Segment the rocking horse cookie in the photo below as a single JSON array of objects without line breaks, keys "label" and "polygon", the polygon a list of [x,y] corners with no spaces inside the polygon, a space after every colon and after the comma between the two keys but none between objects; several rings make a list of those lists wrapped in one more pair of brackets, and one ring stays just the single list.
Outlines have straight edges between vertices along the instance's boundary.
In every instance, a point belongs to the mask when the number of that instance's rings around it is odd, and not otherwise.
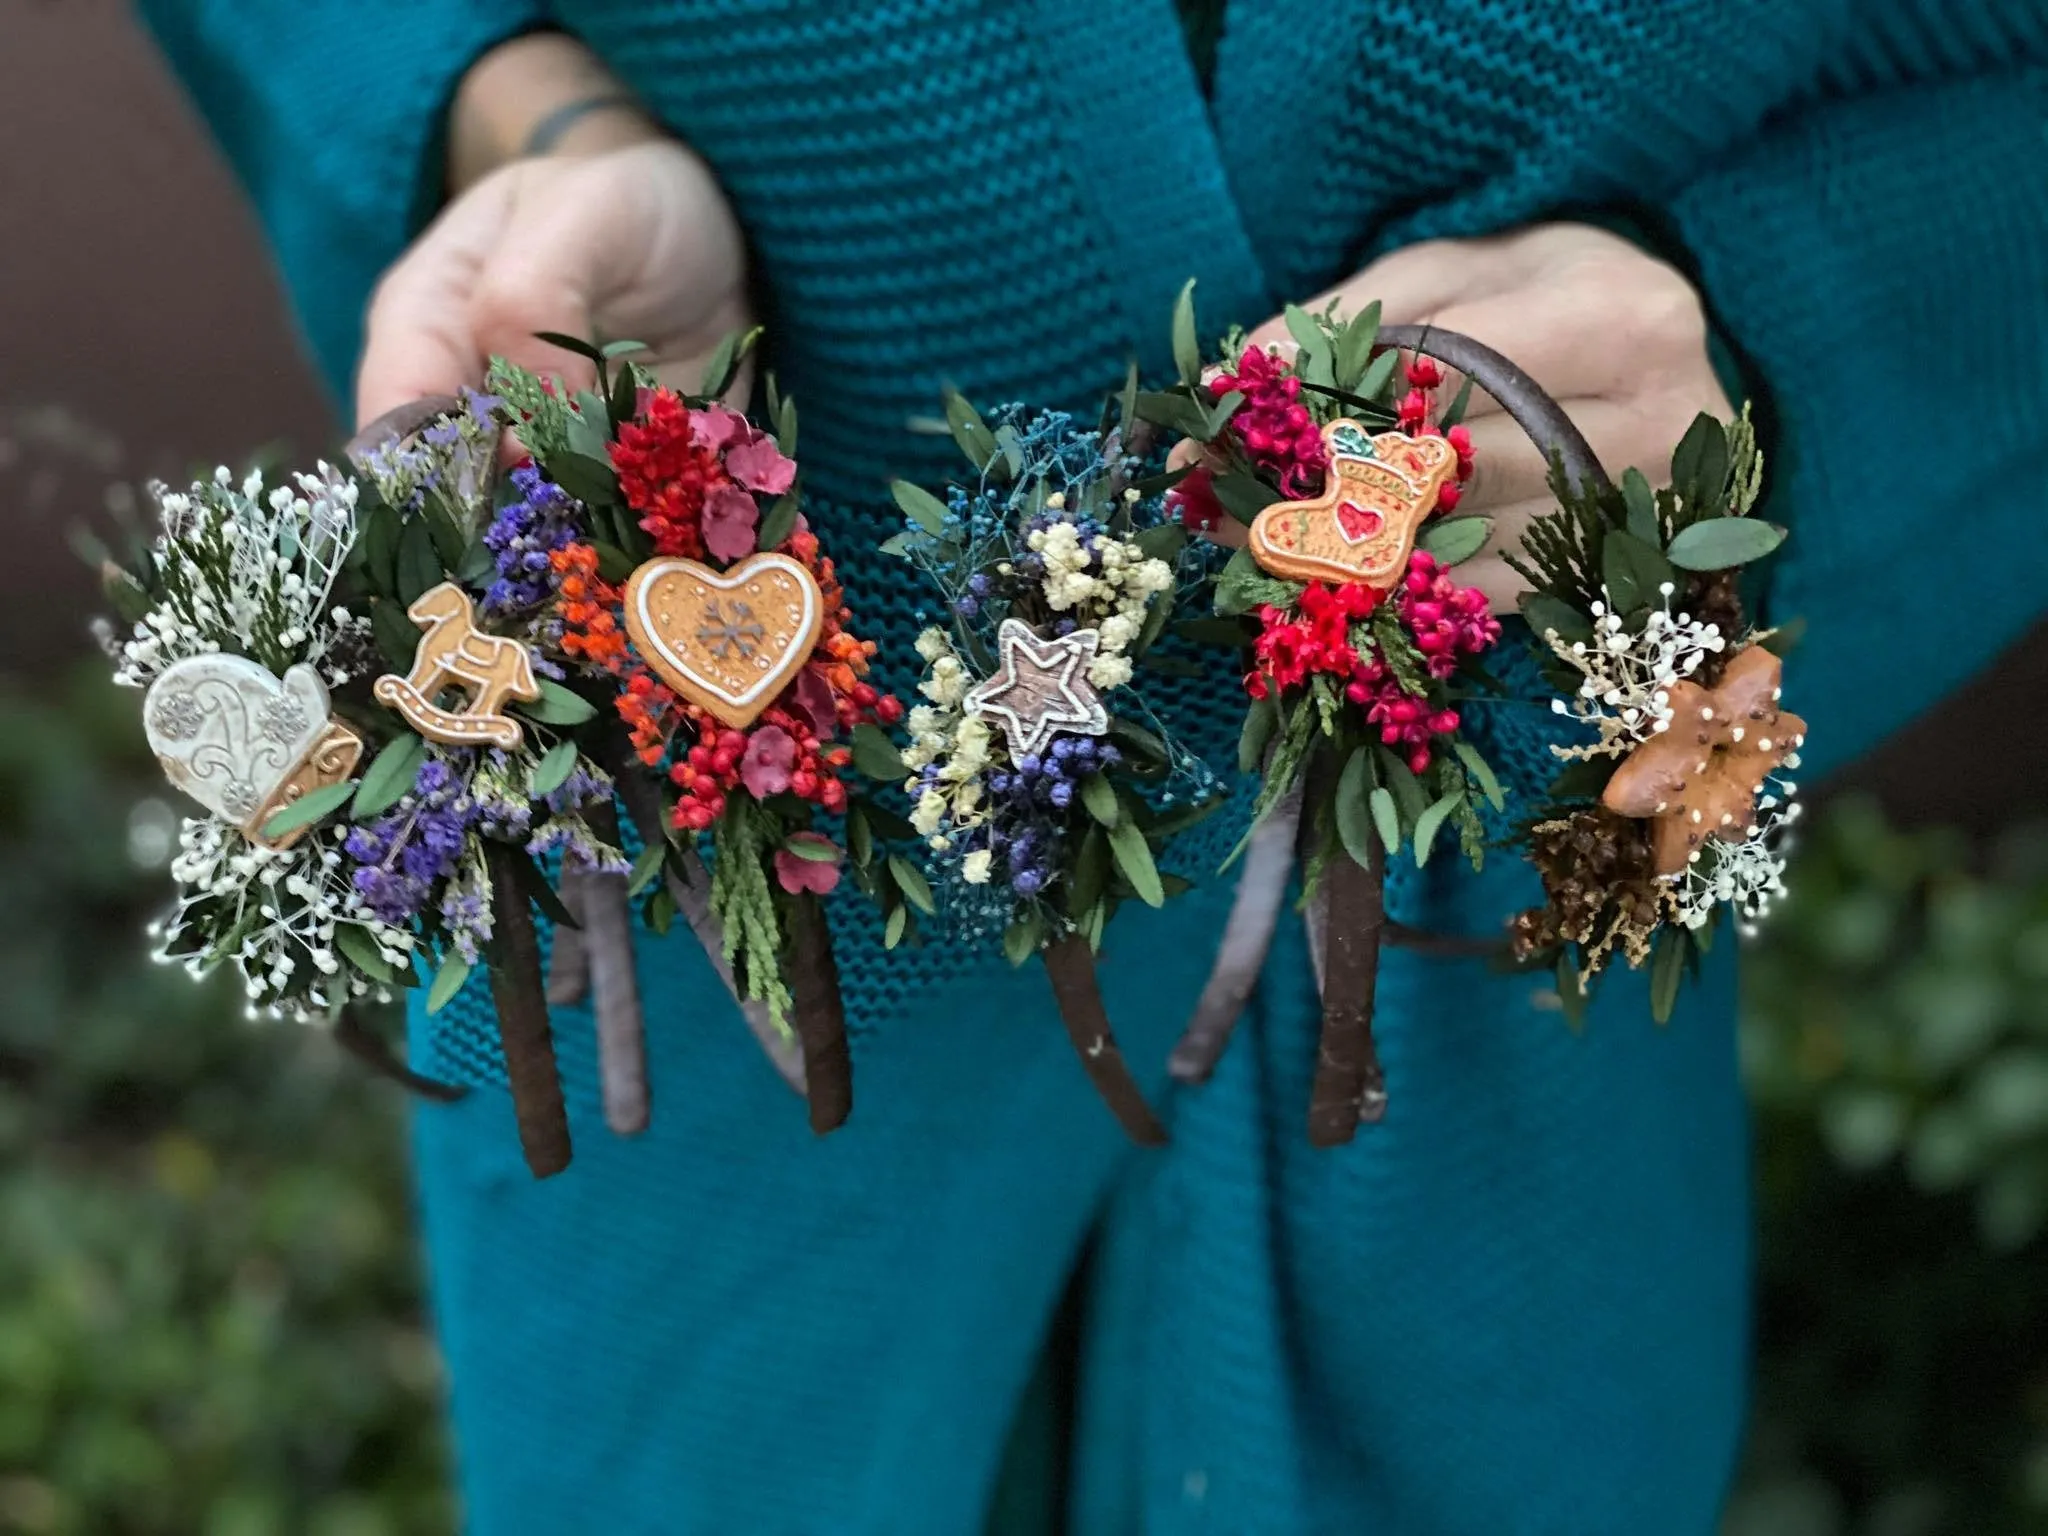
[{"label": "rocking horse cookie", "polygon": [[[385,674],[375,683],[374,696],[400,714],[425,738],[451,746],[491,745],[508,752],[517,749],[523,737],[521,725],[502,710],[507,699],[535,700],[541,695],[526,648],[516,640],[478,630],[470,597],[454,582],[445,582],[420,595],[406,612],[425,632],[408,675]],[[466,702],[457,710],[438,702],[451,689],[463,693]]]}]

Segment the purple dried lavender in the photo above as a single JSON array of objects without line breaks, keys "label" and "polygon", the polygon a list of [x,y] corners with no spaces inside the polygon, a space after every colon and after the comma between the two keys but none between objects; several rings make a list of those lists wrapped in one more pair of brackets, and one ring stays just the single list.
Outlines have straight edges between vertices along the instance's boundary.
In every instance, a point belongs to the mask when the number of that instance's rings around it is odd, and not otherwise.
[{"label": "purple dried lavender", "polygon": [[399,926],[419,915],[429,902],[435,886],[455,869],[477,813],[464,780],[441,758],[429,757],[420,766],[411,791],[389,812],[370,823],[353,828],[343,843],[344,854],[357,865],[350,881],[368,909],[384,922]]},{"label": "purple dried lavender", "polygon": [[512,471],[511,479],[520,496],[498,509],[482,538],[494,557],[497,575],[483,597],[485,611],[502,615],[536,607],[553,594],[558,580],[550,555],[575,540],[583,508],[560,486],[543,478],[533,465],[524,465]]}]

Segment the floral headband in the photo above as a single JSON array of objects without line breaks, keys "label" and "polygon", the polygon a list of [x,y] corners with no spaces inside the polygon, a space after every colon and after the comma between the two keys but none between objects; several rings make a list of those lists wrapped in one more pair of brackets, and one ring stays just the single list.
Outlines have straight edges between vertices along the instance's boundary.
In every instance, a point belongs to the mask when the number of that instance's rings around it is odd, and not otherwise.
[{"label": "floral headband", "polygon": [[[360,1002],[423,985],[430,1013],[486,973],[528,1165],[541,1177],[567,1166],[571,1148],[546,1005],[593,994],[606,1121],[622,1135],[643,1129],[650,1113],[628,912],[633,898],[658,933],[682,915],[821,1133],[843,1122],[851,1101],[850,1059],[821,897],[836,885],[844,849],[822,827],[860,836],[862,804],[847,788],[853,736],[900,720],[901,707],[866,681],[874,646],[853,634],[833,568],[799,511],[793,403],[769,387],[766,427],[719,404],[755,338],[728,340],[694,397],[664,389],[629,359],[636,346],[544,337],[593,361],[599,388],[569,396],[539,376],[494,360],[485,395],[418,402],[368,427],[350,446],[353,474],[325,465],[272,488],[222,472],[182,493],[157,487],[161,529],[107,585],[131,632],[110,640],[118,682],[144,689],[144,728],[170,779],[204,808],[181,832],[178,908],[161,930],[161,954],[199,974],[229,964],[240,973],[253,1010],[331,1024]],[[557,924],[549,974],[544,979],[533,907]],[[510,427],[530,456],[500,477],[499,442]],[[640,853],[628,861],[616,807],[622,805]]]}]

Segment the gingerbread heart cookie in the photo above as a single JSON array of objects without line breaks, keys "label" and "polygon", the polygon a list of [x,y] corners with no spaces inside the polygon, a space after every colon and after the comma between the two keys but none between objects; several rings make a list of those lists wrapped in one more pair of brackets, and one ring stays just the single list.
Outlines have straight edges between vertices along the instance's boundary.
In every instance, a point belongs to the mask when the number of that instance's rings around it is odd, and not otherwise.
[{"label": "gingerbread heart cookie", "polygon": [[794,678],[815,647],[823,622],[823,597],[811,573],[795,559],[779,553],[758,553],[721,572],[687,558],[663,557],[642,564],[627,581],[624,620],[632,640],[650,666],[682,696],[734,729],[746,729]]},{"label": "gingerbread heart cookie", "polygon": [[1298,581],[1361,582],[1383,591],[1392,588],[1407,565],[1420,524],[1435,506],[1438,491],[1456,467],[1456,453],[1445,439],[1387,432],[1369,436],[1357,422],[1342,418],[1323,428],[1330,462],[1324,489],[1316,498],[1275,503],[1262,510],[1250,527],[1249,548],[1258,565],[1273,575]]}]

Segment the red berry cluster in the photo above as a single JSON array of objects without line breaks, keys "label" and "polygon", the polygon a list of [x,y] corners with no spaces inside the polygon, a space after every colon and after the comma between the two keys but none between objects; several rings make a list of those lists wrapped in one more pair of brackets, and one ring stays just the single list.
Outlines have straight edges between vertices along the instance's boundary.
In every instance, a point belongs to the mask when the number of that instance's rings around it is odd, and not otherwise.
[{"label": "red berry cluster", "polygon": [[689,408],[676,393],[665,389],[644,393],[644,409],[638,420],[621,424],[609,453],[628,505],[641,515],[640,525],[653,539],[655,554],[701,559],[705,553],[701,521],[706,498],[711,492],[734,484],[715,446],[698,441]]},{"label": "red berry cluster", "polygon": [[1470,430],[1462,424],[1444,430],[1428,421],[1436,391],[1443,381],[1443,372],[1434,359],[1417,355],[1407,366],[1406,375],[1411,388],[1398,404],[1397,415],[1400,428],[1416,436],[1444,436],[1457,455],[1455,482],[1440,487],[1435,508],[1437,514],[1449,513],[1456,508],[1462,497],[1462,486],[1473,475],[1474,453]]},{"label": "red berry cluster", "polygon": [[1500,639],[1500,623],[1491,614],[1486,596],[1478,588],[1458,586],[1427,552],[1417,551],[1412,556],[1400,590],[1400,616],[1423,654],[1431,677],[1447,678],[1455,671],[1458,656],[1484,652]]},{"label": "red berry cluster", "polygon": [[1259,346],[1244,349],[1234,371],[1219,371],[1205,382],[1212,399],[1219,401],[1232,392],[1242,392],[1244,401],[1233,414],[1227,427],[1255,467],[1268,473],[1283,495],[1294,500],[1316,493],[1328,466],[1327,450],[1318,425],[1299,400],[1301,384],[1290,366]]}]

